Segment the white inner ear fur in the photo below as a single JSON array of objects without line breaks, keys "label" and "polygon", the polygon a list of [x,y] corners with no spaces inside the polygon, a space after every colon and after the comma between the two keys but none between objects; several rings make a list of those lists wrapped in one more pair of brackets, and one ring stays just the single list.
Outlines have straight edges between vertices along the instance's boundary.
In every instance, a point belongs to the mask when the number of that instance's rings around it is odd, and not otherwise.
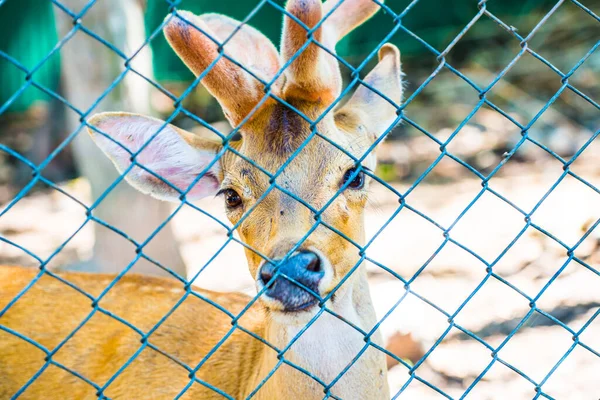
[{"label": "white inner ear fur", "polygon": [[389,130],[393,128],[398,117],[397,108],[401,103],[403,95],[403,74],[401,70],[400,54],[397,48],[390,44],[386,44],[379,51],[379,63],[367,75],[363,80],[364,84],[359,84],[351,98],[338,112],[345,112],[354,115],[356,119],[360,120],[360,124],[367,130],[368,134],[376,139]]},{"label": "white inner ear fur", "polygon": [[[136,162],[166,180],[181,191],[187,190],[201,172],[214,160],[215,152],[211,149],[201,149],[190,146],[179,133],[170,125],[165,125],[158,134],[154,136],[164,123],[148,117],[133,115],[103,117],[101,114],[98,118],[97,128],[110,136],[133,153],[137,152],[150,138],[154,137],[135,158]],[[127,174],[125,178],[131,185],[142,192],[162,200],[178,201],[180,194],[166,183],[152,174],[136,165]],[[125,171],[131,164],[131,155],[117,144],[100,134],[93,132],[92,136],[97,144],[113,162],[119,172]],[[215,162],[211,167],[186,195],[192,201],[217,192],[219,185],[218,179],[220,172],[219,162]]]}]

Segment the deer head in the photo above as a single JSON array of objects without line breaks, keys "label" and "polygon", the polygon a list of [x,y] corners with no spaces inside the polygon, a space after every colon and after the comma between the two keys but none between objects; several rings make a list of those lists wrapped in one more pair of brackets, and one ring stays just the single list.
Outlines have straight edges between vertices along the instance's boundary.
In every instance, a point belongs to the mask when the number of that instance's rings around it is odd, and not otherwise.
[{"label": "deer head", "polygon": [[[360,259],[358,248],[343,236],[361,245],[364,241],[364,211],[370,179],[364,169],[374,170],[376,161],[372,153],[365,156],[360,166],[353,160],[362,158],[383,133],[395,123],[402,94],[399,50],[388,43],[379,50],[379,62],[341,108],[329,111],[342,92],[342,79],[335,53],[335,43],[378,11],[380,5],[372,0],[329,0],[322,4],[320,0],[288,0],[280,55],[269,40],[255,29],[222,15],[210,14],[197,16],[185,11],[169,16],[164,28],[165,36],[174,50],[219,102],[229,122],[241,132],[242,140],[222,144],[204,139],[153,118],[125,113],[103,113],[89,120],[104,135],[90,129],[95,142],[113,161],[119,171],[128,171],[126,178],[131,185],[159,199],[177,201],[186,190],[186,199],[193,200],[216,194],[223,194],[228,219],[237,227],[240,238],[247,246],[246,253],[251,274],[255,277],[259,290],[267,286],[261,300],[270,310],[297,316],[309,312],[318,301],[310,291],[323,297],[332,291]],[[330,301],[342,301],[352,286],[344,283]],[[131,167],[131,154],[141,150]],[[275,179],[270,177],[284,166]]]}]

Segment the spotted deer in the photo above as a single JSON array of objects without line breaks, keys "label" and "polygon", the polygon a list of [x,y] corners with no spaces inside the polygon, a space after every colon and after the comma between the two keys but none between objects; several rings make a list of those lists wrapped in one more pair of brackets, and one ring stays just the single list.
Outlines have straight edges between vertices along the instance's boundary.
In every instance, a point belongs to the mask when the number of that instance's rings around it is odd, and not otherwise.
[{"label": "spotted deer", "polygon": [[[228,219],[234,224],[245,247],[249,270],[262,296],[238,318],[251,299],[243,294],[210,292],[186,286],[181,281],[127,274],[106,292],[115,276],[77,273],[48,274],[17,267],[0,267],[0,310],[8,309],[0,316],[0,399],[18,394],[27,399],[140,398],[197,398],[320,399],[328,395],[346,399],[389,399],[385,355],[375,347],[383,344],[378,331],[365,338],[377,322],[358,246],[365,243],[364,211],[370,179],[349,155],[362,160],[363,167],[374,171],[376,160],[369,148],[397,121],[397,108],[402,96],[400,57],[397,47],[385,43],[378,52],[379,61],[342,107],[328,111],[343,91],[339,62],[334,56],[336,42],[377,12],[381,5],[371,0],[288,0],[280,53],[264,35],[247,25],[221,15],[180,12],[167,18],[163,31],[171,47],[196,75],[205,74],[201,82],[220,104],[231,125],[240,129],[242,139],[224,144],[185,131],[154,118],[119,112],[98,114],[89,120],[93,139],[135,188],[160,199],[179,202],[183,192],[189,201],[222,193]],[[269,191],[271,177],[292,157],[275,180],[277,186]],[[14,335],[15,331],[36,342],[36,346]],[[134,159],[139,164],[130,169],[131,155],[142,149]],[[334,198],[316,219],[314,210],[320,210]],[[222,42],[231,36],[222,49],[213,39]],[[320,133],[307,140],[314,128]],[[10,302],[28,287],[17,302]]]}]

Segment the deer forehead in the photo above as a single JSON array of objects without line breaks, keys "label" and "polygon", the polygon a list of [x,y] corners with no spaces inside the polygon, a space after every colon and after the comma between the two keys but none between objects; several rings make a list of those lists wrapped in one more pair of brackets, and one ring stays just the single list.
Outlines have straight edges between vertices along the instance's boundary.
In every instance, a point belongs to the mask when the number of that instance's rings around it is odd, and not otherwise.
[{"label": "deer forehead", "polygon": [[314,192],[322,188],[336,187],[346,170],[354,166],[353,158],[361,156],[364,151],[361,147],[363,141],[338,129],[332,121],[319,123],[316,128],[316,134],[291,114],[281,114],[267,122],[261,134],[246,134],[237,149],[241,157],[228,152],[223,162],[224,184],[253,186],[259,195],[271,185],[270,176],[277,174],[275,181],[279,186],[292,191],[306,187]]},{"label": "deer forehead", "polygon": [[[223,171],[224,177],[222,186],[234,186],[243,190],[245,195],[249,197],[259,197],[271,186],[272,182],[271,176],[276,175],[275,182],[278,187],[305,200],[313,199],[315,194],[337,188],[339,182],[345,171],[353,165],[352,159],[322,139],[315,137],[300,147],[292,146],[287,152],[280,149],[274,152],[268,151],[272,144],[264,141],[260,143],[249,141],[243,144],[240,150],[242,157],[236,156],[229,158],[228,162],[224,162]],[[277,189],[272,192],[283,192]],[[246,158],[254,162],[247,162]]]}]

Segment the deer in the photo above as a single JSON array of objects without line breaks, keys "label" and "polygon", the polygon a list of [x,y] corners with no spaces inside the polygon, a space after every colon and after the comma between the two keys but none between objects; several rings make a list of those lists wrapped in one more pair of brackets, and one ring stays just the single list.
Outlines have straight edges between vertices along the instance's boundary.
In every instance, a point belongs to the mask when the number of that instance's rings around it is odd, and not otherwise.
[{"label": "deer", "polygon": [[[254,302],[245,294],[210,292],[176,279],[127,274],[115,275],[74,272],[58,272],[13,266],[0,266],[0,397],[80,399],[91,398],[173,398],[342,399],[389,399],[386,360],[369,289],[366,268],[357,247],[365,244],[364,212],[372,179],[377,157],[370,150],[397,121],[403,89],[399,49],[388,42],[378,49],[378,62],[356,86],[352,95],[340,106],[333,107],[342,93],[342,76],[335,50],[336,43],[380,10],[382,0],[290,0],[286,3],[280,51],[258,30],[223,15],[177,11],[167,16],[162,30],[172,48],[219,103],[229,123],[241,132],[241,139],[226,142],[196,135],[149,116],[119,112],[100,113],[89,119],[88,132],[129,183],[142,192],[166,201],[196,200],[209,196],[222,196],[227,217],[236,228],[260,297]],[[271,176],[281,168],[273,189]],[[315,128],[320,134],[308,139]]]}]

